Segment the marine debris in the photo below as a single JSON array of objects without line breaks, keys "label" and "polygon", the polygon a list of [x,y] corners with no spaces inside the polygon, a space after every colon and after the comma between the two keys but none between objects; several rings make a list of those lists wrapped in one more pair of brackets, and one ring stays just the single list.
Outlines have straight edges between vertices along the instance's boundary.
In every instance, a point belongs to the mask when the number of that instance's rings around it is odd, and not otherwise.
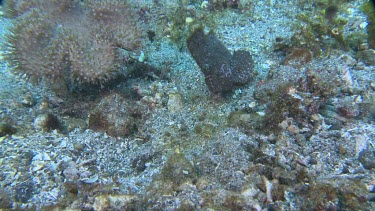
[{"label": "marine debris", "polygon": [[249,52],[242,50],[233,52],[233,56],[230,52],[220,40],[216,36],[213,32],[206,34],[204,34],[203,28],[197,28],[187,40],[188,49],[196,62],[205,76],[205,81],[208,88],[211,92],[217,94],[231,91],[237,87],[244,85],[254,79],[254,63],[252,57]]}]

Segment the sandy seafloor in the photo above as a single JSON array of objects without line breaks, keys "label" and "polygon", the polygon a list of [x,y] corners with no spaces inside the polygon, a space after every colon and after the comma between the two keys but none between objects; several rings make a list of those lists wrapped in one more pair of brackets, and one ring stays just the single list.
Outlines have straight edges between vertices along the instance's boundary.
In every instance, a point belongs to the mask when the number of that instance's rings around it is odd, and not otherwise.
[{"label": "sandy seafloor", "polygon": [[[360,105],[375,103],[375,73],[374,66],[363,63],[353,50],[324,49],[325,53],[299,68],[282,65],[285,56],[272,50],[277,36],[289,40],[297,29],[293,28],[297,14],[312,10],[308,3],[303,8],[294,1],[255,1],[250,16],[231,8],[216,13],[216,35],[231,51],[242,49],[248,50],[252,55],[259,74],[254,82],[233,91],[229,96],[217,97],[210,93],[206,86],[203,75],[186,48],[180,48],[166,36],[157,34],[157,41],[151,42],[146,40],[143,49],[147,57],[144,62],[168,72],[168,80],[129,79],[128,83],[137,85],[146,99],[155,100],[138,126],[138,131],[124,137],[112,137],[106,133],[88,129],[88,113],[81,116],[68,115],[62,110],[82,104],[69,105],[69,100],[57,96],[44,84],[34,85],[12,75],[6,63],[1,60],[0,83],[0,122],[9,122],[18,132],[0,137],[0,209],[31,210],[243,210],[375,210],[375,127],[373,114],[350,116],[344,116],[337,112],[331,115],[336,121],[328,121],[323,110],[317,118],[314,129],[294,126],[293,119],[287,119],[285,128],[278,134],[274,135],[257,130],[251,131],[242,125],[241,121],[248,121],[249,115],[238,116],[242,120],[237,124],[228,124],[228,118],[233,111],[247,110],[255,105],[258,113],[264,112],[261,101],[253,98],[256,86],[262,83],[271,69],[286,77],[293,78],[290,74],[298,74],[308,68],[322,71],[321,78],[334,78],[355,91],[338,93],[327,103],[333,107],[342,101]],[[358,9],[363,1],[353,1],[342,6],[339,15],[348,20],[343,33],[366,30],[361,24],[366,22],[366,16]],[[45,113],[52,113],[62,122],[64,130],[45,131],[39,124]],[[133,1],[137,8],[149,6],[151,12],[166,10],[179,6],[167,1],[160,1],[165,7],[155,6],[152,1]],[[127,96],[121,92],[121,82],[117,87],[104,91],[96,99],[95,104],[105,97],[126,100]],[[0,41],[4,43],[4,36],[11,21],[2,17],[0,21]],[[157,27],[169,27],[165,25],[153,24],[152,19],[146,25],[157,32]],[[343,69],[350,71],[351,78],[344,77]],[[201,9],[198,2],[191,8]],[[114,102],[116,108],[121,107],[121,102]],[[364,157],[358,157],[365,150]]]}]

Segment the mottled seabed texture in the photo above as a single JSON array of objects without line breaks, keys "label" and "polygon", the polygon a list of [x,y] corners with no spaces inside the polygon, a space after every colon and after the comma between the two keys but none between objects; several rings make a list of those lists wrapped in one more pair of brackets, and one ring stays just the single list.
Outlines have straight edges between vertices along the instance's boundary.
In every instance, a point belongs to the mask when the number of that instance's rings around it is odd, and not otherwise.
[{"label": "mottled seabed texture", "polygon": [[1,3],[0,30],[1,53],[0,90],[0,210],[370,210],[375,210],[375,10],[370,2],[362,0],[178,0],[102,0],[6,0]]}]

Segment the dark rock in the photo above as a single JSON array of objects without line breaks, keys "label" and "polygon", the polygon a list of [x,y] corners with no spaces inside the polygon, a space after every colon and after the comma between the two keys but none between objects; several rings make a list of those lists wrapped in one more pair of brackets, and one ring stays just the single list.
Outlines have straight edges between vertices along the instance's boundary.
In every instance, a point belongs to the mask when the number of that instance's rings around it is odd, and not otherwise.
[{"label": "dark rock", "polygon": [[131,167],[135,169],[136,171],[136,172],[140,173],[144,171],[147,167],[146,168],[146,163],[151,161],[152,159],[153,154],[149,153],[147,153],[145,154],[138,155],[133,159],[131,161]]},{"label": "dark rock", "polygon": [[78,184],[77,182],[73,181],[67,181],[63,183],[64,188],[70,193],[75,195],[78,194],[79,189]]},{"label": "dark rock", "polygon": [[367,170],[374,169],[375,167],[375,152],[370,150],[364,150],[359,153],[359,157],[358,158],[361,163],[365,169],[369,169]]},{"label": "dark rock", "polygon": [[357,52],[357,57],[362,61],[368,65],[375,65],[375,51],[371,49],[367,49],[369,50],[365,50]]},{"label": "dark rock", "polygon": [[27,96],[23,96],[25,97],[21,100],[21,104],[26,107],[28,108],[32,108],[36,103],[36,99],[34,98],[32,97],[34,96],[28,95]]},{"label": "dark rock", "polygon": [[147,36],[150,41],[153,42],[155,38],[156,34],[154,31],[150,30],[147,31]]},{"label": "dark rock", "polygon": [[331,130],[339,130],[343,127],[343,123],[340,121],[334,118],[325,118],[326,125],[327,124],[332,126],[328,129]]},{"label": "dark rock", "polygon": [[22,159],[22,165],[27,166],[31,165],[32,160],[35,155],[35,153],[30,150],[31,151],[26,151],[20,154],[20,156]]},{"label": "dark rock", "polygon": [[161,69],[157,69],[157,68],[149,64],[136,61],[134,63],[130,64],[128,64],[127,72],[123,74],[125,75],[125,76],[133,78],[143,78],[158,79],[163,78],[163,74],[164,74]]},{"label": "dark rock", "polygon": [[375,202],[375,194],[369,194],[369,197],[368,198],[370,202]]},{"label": "dark rock", "polygon": [[259,164],[257,163],[270,166],[274,166],[276,163],[276,157],[267,155],[260,157],[255,160],[254,161],[255,164]]},{"label": "dark rock", "polygon": [[7,210],[12,208],[12,200],[9,193],[4,190],[0,190],[0,210],[4,209]]},{"label": "dark rock", "polygon": [[274,173],[277,174],[274,176],[278,178],[280,184],[285,185],[292,185],[296,183],[296,177],[294,172],[288,171],[283,171],[279,169],[278,168],[279,172]]},{"label": "dark rock", "polygon": [[35,119],[34,123],[36,128],[49,132],[49,131],[56,130],[63,131],[64,129],[64,125],[59,119],[56,115],[48,113],[46,114],[40,115]]},{"label": "dark rock", "polygon": [[30,198],[32,197],[33,191],[33,186],[32,182],[24,182],[17,186],[16,185],[15,192],[15,198],[17,202],[26,203],[27,203]]},{"label": "dark rock", "polygon": [[332,5],[328,6],[325,10],[325,18],[331,21],[337,16],[338,11],[338,7],[335,5]]},{"label": "dark rock", "polygon": [[197,28],[187,40],[187,45],[190,52],[205,76],[206,83],[210,91],[214,93],[223,93],[231,91],[239,86],[244,85],[254,79],[254,63],[252,57],[249,52],[243,50],[235,51],[233,55],[230,52],[216,36],[213,32],[206,34],[205,35],[202,28]]},{"label": "dark rock", "polygon": [[6,123],[0,123],[0,137],[2,137],[6,135],[11,135],[17,132],[17,129],[10,124]]}]

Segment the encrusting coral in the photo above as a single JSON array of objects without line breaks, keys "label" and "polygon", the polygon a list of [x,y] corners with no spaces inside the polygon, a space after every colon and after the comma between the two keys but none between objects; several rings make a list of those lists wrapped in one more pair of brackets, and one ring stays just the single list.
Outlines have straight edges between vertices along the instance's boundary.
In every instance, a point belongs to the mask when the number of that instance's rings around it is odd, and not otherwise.
[{"label": "encrusting coral", "polygon": [[13,67],[14,73],[24,76],[30,81],[37,82],[42,80],[69,83],[74,82],[96,84],[102,84],[115,77],[119,72],[119,66],[122,60],[118,49],[134,51],[140,44],[140,33],[135,23],[132,12],[126,1],[118,0],[32,0],[10,0],[5,2],[7,16],[14,19],[14,25],[11,29],[5,47],[4,57]]}]

